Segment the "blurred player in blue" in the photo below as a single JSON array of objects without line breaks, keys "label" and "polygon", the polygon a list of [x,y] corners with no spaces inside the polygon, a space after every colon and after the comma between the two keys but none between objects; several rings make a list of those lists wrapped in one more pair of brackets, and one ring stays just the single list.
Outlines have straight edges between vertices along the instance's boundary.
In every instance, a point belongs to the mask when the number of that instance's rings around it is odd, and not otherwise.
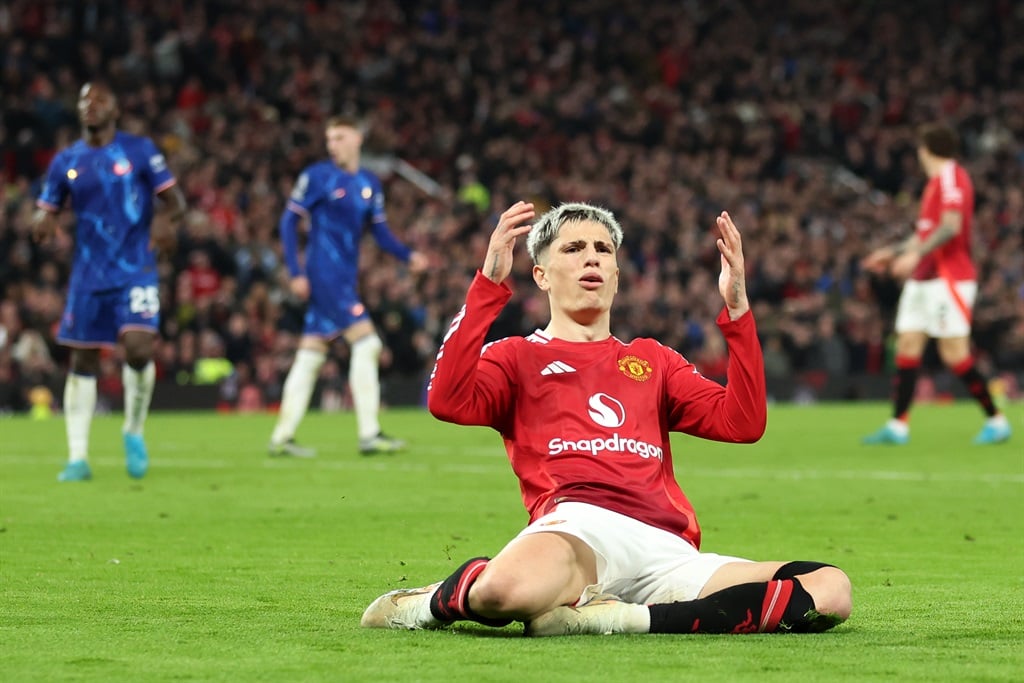
[{"label": "blurred player in blue", "polygon": [[[280,412],[268,449],[272,456],[314,457],[315,451],[295,444],[294,435],[307,410],[320,368],[325,360],[330,341],[341,335],[350,347],[349,381],[357,423],[359,450],[364,455],[398,451],[405,443],[382,433],[378,419],[380,396],[378,361],[383,344],[357,291],[360,240],[368,227],[380,247],[408,265],[411,272],[421,272],[428,264],[426,256],[403,245],[389,229],[384,212],[384,197],[378,177],[359,165],[363,136],[357,119],[336,116],[326,121],[326,144],[330,158],[307,167],[298,178],[279,225],[293,295],[308,302],[303,333],[295,359],[284,385]],[[298,225],[303,218],[309,226],[304,262],[300,264],[298,252]]]},{"label": "blurred player in blue", "polygon": [[[153,349],[161,318],[154,244],[173,245],[174,232],[186,209],[185,200],[153,140],[116,130],[119,112],[116,97],[108,85],[95,80],[82,86],[77,107],[83,131],[82,138],[56,155],[49,167],[33,220],[33,233],[37,240],[48,241],[58,228],[57,215],[68,200],[75,215],[75,250],[66,304],[56,341],[72,349],[63,400],[70,459],[58,477],[59,481],[84,481],[92,478],[87,458],[90,426],[96,403],[100,348],[123,344],[126,364],[123,369],[125,421],[122,429],[128,475],[140,479],[148,470],[149,458],[142,434],[154,386]],[[154,218],[154,196],[159,197],[159,211]]]}]

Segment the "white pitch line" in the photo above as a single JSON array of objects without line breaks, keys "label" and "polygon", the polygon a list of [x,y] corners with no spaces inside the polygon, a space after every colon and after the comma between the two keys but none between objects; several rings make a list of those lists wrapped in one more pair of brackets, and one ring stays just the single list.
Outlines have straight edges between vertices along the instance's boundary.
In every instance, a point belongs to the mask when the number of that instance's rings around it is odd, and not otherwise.
[{"label": "white pitch line", "polygon": [[[1024,484],[1024,474],[973,472],[918,472],[874,470],[788,470],[749,468],[688,468],[684,467],[677,472],[677,477],[683,481],[693,478],[801,481],[806,480],[928,482],[945,483],[952,482],[998,484]],[[260,455],[262,467],[268,469],[291,469],[389,471],[418,472],[440,471],[473,474],[493,474],[510,471],[503,454],[494,454],[495,464],[467,464],[414,460],[407,455],[357,457],[327,455],[312,459],[272,458]],[[151,467],[158,468],[217,470],[236,468],[247,461],[231,461],[223,459],[187,459],[154,457]],[[61,462],[53,459],[14,454],[0,455],[0,465],[36,465],[48,467],[60,466]],[[90,459],[93,463],[104,466],[118,466],[123,464],[123,458],[102,457]],[[459,450],[454,455],[465,455],[465,451]]]},{"label": "white pitch line", "polygon": [[[215,469],[227,469],[233,467],[237,464],[223,459],[191,459],[159,458],[159,466],[172,468]],[[20,455],[5,455],[0,455],[0,465],[36,465],[48,467],[59,467],[66,462],[61,459],[55,459],[47,457],[36,457]],[[89,457],[89,463],[105,466],[124,466],[124,458],[106,457]],[[154,463],[154,459],[150,458],[151,467]]]},{"label": "white pitch line", "polygon": [[961,472],[910,472],[875,470],[778,470],[756,469],[716,469],[696,468],[682,471],[676,476],[699,476],[713,478],[739,478],[789,480],[846,480],[879,481],[936,482],[958,482],[1011,483],[1024,484],[1024,474]]}]

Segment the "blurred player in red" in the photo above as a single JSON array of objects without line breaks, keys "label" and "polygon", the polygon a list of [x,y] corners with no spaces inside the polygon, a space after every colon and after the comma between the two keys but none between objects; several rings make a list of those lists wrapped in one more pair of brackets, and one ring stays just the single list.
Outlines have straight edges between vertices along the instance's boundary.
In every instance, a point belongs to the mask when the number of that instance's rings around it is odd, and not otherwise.
[{"label": "blurred player in red", "polygon": [[[705,378],[682,355],[650,338],[623,342],[610,333],[610,309],[618,287],[617,255],[623,231],[610,211],[585,204],[565,204],[546,213],[532,226],[534,205],[520,201],[502,214],[490,242],[484,266],[471,284],[463,310],[453,320],[438,356],[428,391],[428,407],[439,419],[460,424],[489,426],[501,433],[531,521],[495,558],[471,558],[446,580],[424,588],[393,591],[374,600],[361,618],[364,627],[415,629],[441,627],[460,619],[501,627],[516,619],[525,622],[528,636],[586,633],[737,633],[826,630],[846,619],[851,611],[851,582],[839,568],[818,562],[758,562],[700,551],[700,530],[694,510],[675,479],[669,433],[674,431],[723,442],[755,442],[765,431],[767,406],[763,360],[746,292],[740,233],[725,212],[717,220],[722,269],[719,284],[726,304],[717,321],[730,350],[727,387]],[[513,293],[504,281],[511,272],[515,239],[526,235],[536,285],[549,296],[551,319],[546,329],[484,345],[485,334]]]},{"label": "blurred player in red", "polygon": [[875,250],[864,259],[863,267],[878,273],[890,273],[893,277],[906,280],[899,301],[895,324],[897,335],[896,361],[897,373],[893,394],[893,416],[880,430],[864,438],[864,444],[906,444],[909,440],[908,417],[923,353],[929,338],[935,338],[941,360],[966,386],[988,416],[984,426],[974,439],[975,444],[1001,443],[1010,439],[1011,430],[1008,420],[994,405],[986,380],[977,369],[970,347],[972,309],[977,293],[976,272],[971,256],[971,240],[974,199],[973,185],[965,169],[954,160],[960,143],[956,134],[951,128],[935,124],[922,127],[918,135],[918,159],[929,180],[922,197],[915,233],[904,241]]}]

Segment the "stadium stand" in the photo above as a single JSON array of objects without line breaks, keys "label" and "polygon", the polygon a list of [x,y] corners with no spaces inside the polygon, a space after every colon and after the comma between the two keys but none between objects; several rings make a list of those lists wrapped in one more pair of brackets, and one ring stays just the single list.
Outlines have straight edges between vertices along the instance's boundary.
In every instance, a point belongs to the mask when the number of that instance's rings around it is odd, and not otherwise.
[{"label": "stadium stand", "polygon": [[[300,167],[323,155],[322,124],[334,112],[366,117],[368,164],[385,172],[390,225],[414,248],[433,254],[436,268],[414,280],[396,277],[395,264],[366,244],[362,289],[385,340],[384,392],[394,403],[416,403],[425,370],[480,261],[497,212],[519,197],[544,205],[575,199],[613,208],[628,230],[620,258],[623,291],[613,326],[621,336],[654,335],[696,362],[708,376],[724,376],[723,345],[714,326],[718,256],[709,233],[716,213],[727,207],[744,233],[750,291],[763,334],[767,370],[777,398],[801,400],[885,395],[896,284],[862,272],[857,263],[870,247],[910,231],[923,178],[914,155],[914,127],[938,118],[957,126],[977,192],[975,239],[980,287],[974,331],[981,364],[1013,396],[1024,379],[1024,40],[1024,4],[908,1],[879,11],[876,3],[749,0],[731,3],[574,1],[528,2],[245,0],[147,2],[10,0],[0,7],[0,173],[3,179],[0,252],[0,412],[28,411],[33,399],[59,401],[67,352],[54,344],[70,262],[71,238],[39,246],[27,231],[40,178],[53,154],[79,135],[74,104],[79,85],[93,75],[105,75],[119,92],[123,129],[152,136],[165,151],[191,207],[176,252],[161,258],[162,339],[158,354],[158,380],[183,392],[156,391],[160,400],[260,411],[275,404],[301,327],[301,308],[288,297],[275,223]],[[546,301],[533,289],[525,257],[515,271],[515,297],[492,331],[492,338],[527,332],[546,321]],[[346,348],[339,344],[323,370],[319,398],[325,410],[344,407]],[[112,408],[120,395],[119,365],[110,357],[100,379],[101,395]],[[199,367],[228,369],[228,379],[202,393]],[[953,391],[938,374],[927,392]]]}]

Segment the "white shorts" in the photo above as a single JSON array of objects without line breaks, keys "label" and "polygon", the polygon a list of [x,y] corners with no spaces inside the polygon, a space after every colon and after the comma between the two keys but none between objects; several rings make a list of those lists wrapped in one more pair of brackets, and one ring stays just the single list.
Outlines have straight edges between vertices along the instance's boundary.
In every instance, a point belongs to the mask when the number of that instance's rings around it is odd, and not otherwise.
[{"label": "white shorts", "polygon": [[910,280],[905,283],[900,296],[895,323],[895,332],[924,332],[929,336],[935,338],[954,338],[970,336],[971,328],[969,313],[973,307],[978,286],[975,281],[959,281],[955,283],[957,293],[968,312],[967,316],[954,296],[949,283],[943,278],[923,281]]},{"label": "white shorts", "polygon": [[550,513],[538,519],[522,531],[519,536],[544,532],[564,533],[580,539],[594,551],[597,559],[597,584],[586,589],[581,597],[584,603],[595,593],[611,593],[628,602],[643,604],[659,604],[696,599],[708,580],[723,565],[732,562],[749,562],[740,558],[700,552],[679,536],[620,514],[586,503],[567,502],[560,504]]}]

